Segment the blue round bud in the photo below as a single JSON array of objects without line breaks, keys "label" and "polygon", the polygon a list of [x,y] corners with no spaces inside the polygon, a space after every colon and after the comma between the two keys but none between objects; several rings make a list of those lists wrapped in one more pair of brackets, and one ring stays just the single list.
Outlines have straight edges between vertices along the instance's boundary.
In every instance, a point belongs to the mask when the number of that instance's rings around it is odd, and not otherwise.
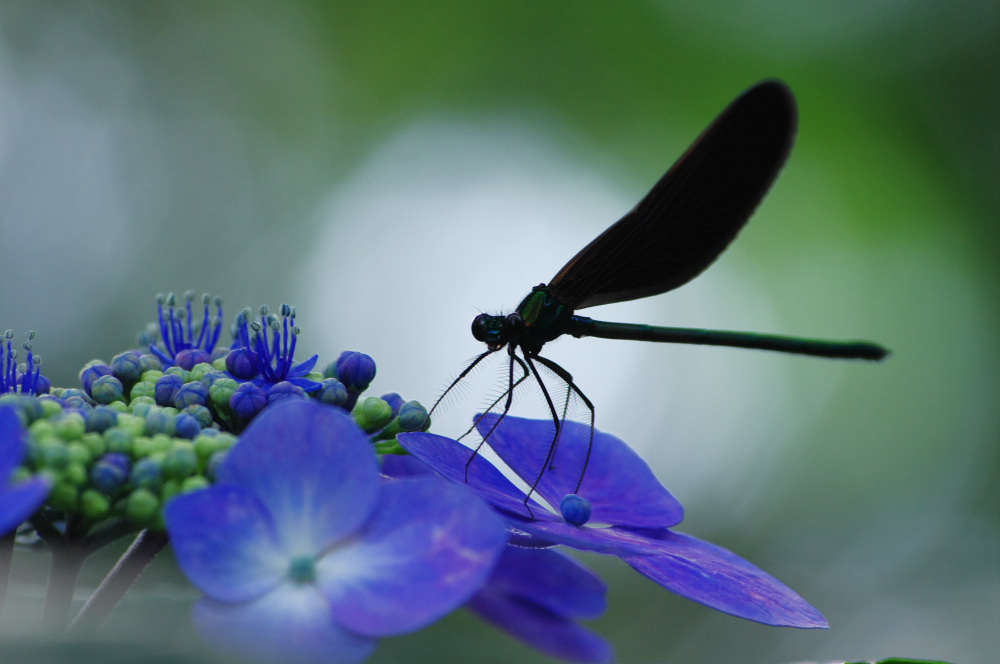
[{"label": "blue round bud", "polygon": [[245,422],[251,419],[268,404],[268,393],[262,388],[252,383],[242,383],[229,398],[229,405],[234,415],[240,420]]},{"label": "blue round bud", "polygon": [[175,436],[190,440],[195,438],[201,431],[201,423],[193,416],[186,413],[181,413],[176,417],[175,426]]},{"label": "blue round bud", "polygon": [[131,464],[129,457],[123,453],[109,453],[102,456],[94,465],[90,473],[90,480],[93,487],[105,495],[111,495],[124,486],[129,477]]},{"label": "blue round bud", "polygon": [[164,406],[173,406],[173,398],[176,393],[184,384],[183,378],[175,374],[165,374],[157,380],[155,387],[155,398],[157,405]]},{"label": "blue round bud", "polygon": [[204,405],[208,400],[208,388],[202,382],[190,382],[182,385],[175,393],[173,399],[173,406],[180,410],[192,405]]},{"label": "blue round bud", "polygon": [[131,473],[131,482],[140,488],[144,488],[153,491],[158,491],[162,482],[162,467],[160,462],[149,458],[145,458],[138,461],[134,466]]},{"label": "blue round bud", "polygon": [[241,380],[248,380],[254,378],[258,373],[257,368],[256,353],[248,348],[238,348],[230,350],[226,357],[226,370],[234,377]]},{"label": "blue round bud", "polygon": [[157,356],[148,353],[140,355],[139,360],[142,368],[142,372],[151,371],[149,370],[163,371],[163,366],[162,361]]},{"label": "blue round bud", "polygon": [[100,404],[109,404],[115,401],[119,401],[123,399],[124,387],[121,381],[112,375],[105,375],[99,377],[92,382],[90,391],[93,399]]},{"label": "blue round bud", "polygon": [[281,381],[271,386],[267,393],[268,397],[268,405],[273,405],[288,399],[307,399],[308,397],[304,389],[287,381]]},{"label": "blue round bud", "polygon": [[93,383],[102,376],[111,375],[113,372],[111,367],[102,363],[96,363],[86,367],[81,371],[79,376],[81,384],[86,393],[90,394]]},{"label": "blue round bud", "polygon": [[113,410],[104,406],[98,406],[85,414],[87,432],[92,432],[101,433],[117,424],[117,413]]},{"label": "blue round bud", "polygon": [[144,370],[138,353],[134,351],[130,351],[116,356],[112,359],[111,366],[113,375],[123,383],[130,384],[137,382],[140,378]]},{"label": "blue round bud", "polygon": [[376,366],[374,360],[369,356],[363,353],[354,351],[344,351],[337,360],[337,377],[348,389],[361,393],[370,385],[376,374]]},{"label": "blue round bud", "polygon": [[211,361],[211,355],[207,352],[199,348],[192,348],[179,351],[175,357],[175,361],[176,365],[186,370],[190,370],[196,365],[200,363],[207,363]]},{"label": "blue round bud", "polygon": [[209,388],[217,381],[224,378],[228,378],[225,372],[217,370],[212,370],[205,373],[200,380],[200,382]]},{"label": "blue round bud", "polygon": [[420,402],[416,401],[408,401],[399,408],[398,420],[400,428],[404,431],[416,431],[421,430],[428,421],[428,412]]},{"label": "blue round bud", "polygon": [[199,423],[202,428],[209,427],[213,424],[213,416],[211,411],[205,406],[193,405],[184,408],[182,412],[195,418]]},{"label": "blue round bud", "polygon": [[576,494],[568,494],[562,498],[560,505],[560,511],[565,522],[575,526],[581,526],[588,522],[591,516],[592,508],[590,501]]},{"label": "blue round bud", "polygon": [[404,403],[404,399],[397,393],[393,393],[383,394],[380,398],[391,406],[393,416],[398,415],[400,410]]},{"label": "blue round bud", "polygon": [[348,403],[349,395],[346,387],[339,381],[333,378],[327,378],[322,381],[320,389],[314,393],[314,397],[322,403],[343,408]]},{"label": "blue round bud", "polygon": [[176,424],[176,416],[162,410],[156,410],[148,413],[145,418],[145,426],[147,435],[152,436],[159,433],[170,435],[174,435]]}]

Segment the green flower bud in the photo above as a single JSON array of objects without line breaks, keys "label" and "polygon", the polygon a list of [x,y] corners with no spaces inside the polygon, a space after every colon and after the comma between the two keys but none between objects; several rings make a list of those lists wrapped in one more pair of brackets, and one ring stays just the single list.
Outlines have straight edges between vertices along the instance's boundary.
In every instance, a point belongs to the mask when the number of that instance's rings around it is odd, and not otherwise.
[{"label": "green flower bud", "polygon": [[55,422],[56,431],[60,438],[67,440],[72,440],[79,439],[86,431],[86,421],[83,415],[78,412],[67,412]]},{"label": "green flower bud", "polygon": [[53,438],[39,441],[35,449],[35,461],[38,466],[58,471],[61,471],[69,462],[69,454],[65,444],[61,441]]},{"label": "green flower bud", "polygon": [[355,420],[362,429],[368,433],[380,430],[386,426],[393,418],[392,409],[388,403],[377,397],[369,397],[358,403],[352,414]]},{"label": "green flower bud", "polygon": [[71,511],[75,510],[77,506],[78,494],[78,488],[73,484],[68,482],[60,481],[54,485],[48,497],[47,502],[53,508],[62,510]]},{"label": "green flower bud", "polygon": [[103,519],[110,513],[110,503],[107,497],[99,492],[92,489],[87,489],[80,495],[80,505],[81,511],[85,517],[96,522]]},{"label": "green flower bud", "polygon": [[89,447],[82,441],[72,441],[66,445],[70,463],[79,464],[85,466],[90,463],[93,457],[92,453]]},{"label": "green flower bud", "polygon": [[126,504],[126,514],[130,520],[141,525],[147,525],[153,522],[159,514],[160,502],[158,498],[148,489],[141,488],[134,490],[128,498]]},{"label": "green flower bud", "polygon": [[[80,442],[87,447],[91,455],[91,459],[96,458],[108,451],[103,434],[99,434],[95,432],[84,434]],[[109,429],[106,433],[114,429]]]},{"label": "green flower bud", "polygon": [[195,475],[185,479],[181,484],[180,489],[180,493],[190,493],[194,491],[201,490],[209,487],[210,485],[209,481],[203,475]]},{"label": "green flower bud", "polygon": [[121,452],[125,454],[132,454],[134,447],[135,436],[127,430],[120,427],[112,427],[105,432],[103,437],[105,450],[109,452]]},{"label": "green flower bud", "polygon": [[164,477],[177,480],[182,480],[190,476],[197,470],[198,460],[193,445],[186,443],[178,443],[167,453],[162,466],[162,470]]},{"label": "green flower bud", "polygon": [[88,482],[88,473],[86,468],[83,464],[69,462],[63,470],[62,480],[78,487],[82,486]]}]

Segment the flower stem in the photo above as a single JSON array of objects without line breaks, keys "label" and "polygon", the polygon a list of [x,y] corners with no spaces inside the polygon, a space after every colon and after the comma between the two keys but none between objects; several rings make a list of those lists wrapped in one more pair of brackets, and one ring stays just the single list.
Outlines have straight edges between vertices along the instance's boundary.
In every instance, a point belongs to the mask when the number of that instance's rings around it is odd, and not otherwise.
[{"label": "flower stem", "polygon": [[48,633],[59,633],[66,628],[77,578],[88,551],[71,543],[60,546],[52,547],[51,553],[52,557],[49,580],[43,607],[42,625]]},{"label": "flower stem", "polygon": [[2,613],[4,607],[4,603],[9,584],[10,573],[12,565],[14,547],[16,534],[16,530],[0,537],[0,613]]},{"label": "flower stem", "polygon": [[139,577],[157,555],[168,543],[167,533],[142,530],[78,613],[70,625],[71,631],[91,630],[99,628]]}]

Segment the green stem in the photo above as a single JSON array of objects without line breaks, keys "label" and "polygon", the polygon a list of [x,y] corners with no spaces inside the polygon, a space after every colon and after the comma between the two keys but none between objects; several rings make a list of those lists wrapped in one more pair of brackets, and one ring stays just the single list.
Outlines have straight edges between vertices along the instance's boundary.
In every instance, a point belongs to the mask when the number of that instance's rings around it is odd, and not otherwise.
[{"label": "green stem", "polygon": [[139,577],[168,542],[167,533],[143,530],[139,534],[88,600],[74,619],[69,628],[75,632],[98,629]]}]

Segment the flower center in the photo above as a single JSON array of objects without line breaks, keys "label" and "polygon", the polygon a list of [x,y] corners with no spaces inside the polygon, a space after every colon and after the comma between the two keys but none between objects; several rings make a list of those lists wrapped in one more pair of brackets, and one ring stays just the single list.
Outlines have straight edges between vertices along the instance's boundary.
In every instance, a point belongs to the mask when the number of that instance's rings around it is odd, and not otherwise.
[{"label": "flower center", "polygon": [[315,558],[310,555],[299,555],[292,559],[288,569],[288,576],[294,583],[301,584],[312,583],[315,579],[316,573]]}]

